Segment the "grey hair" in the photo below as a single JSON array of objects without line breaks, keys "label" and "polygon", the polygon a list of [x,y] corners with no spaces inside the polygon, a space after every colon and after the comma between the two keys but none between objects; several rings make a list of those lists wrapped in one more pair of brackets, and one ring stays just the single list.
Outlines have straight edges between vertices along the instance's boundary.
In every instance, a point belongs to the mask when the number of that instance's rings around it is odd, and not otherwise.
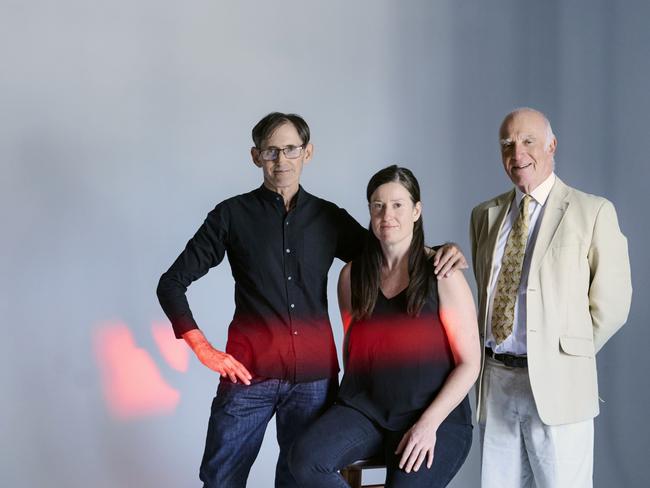
[{"label": "grey hair", "polygon": [[545,144],[549,145],[555,136],[552,129],[550,122],[544,113],[540,111],[533,108],[527,107],[518,107],[506,115],[503,120],[500,126],[499,131],[499,135],[502,129],[506,122],[512,118],[520,113],[525,112],[531,112],[540,115],[543,119],[545,124],[546,138]]}]

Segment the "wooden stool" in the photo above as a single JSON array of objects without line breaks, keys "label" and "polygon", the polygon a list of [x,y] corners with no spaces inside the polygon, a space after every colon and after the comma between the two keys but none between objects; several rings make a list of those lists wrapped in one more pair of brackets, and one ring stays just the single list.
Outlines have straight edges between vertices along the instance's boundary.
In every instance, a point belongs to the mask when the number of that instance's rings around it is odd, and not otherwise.
[{"label": "wooden stool", "polygon": [[372,485],[362,485],[362,469],[368,469],[385,468],[385,463],[383,458],[378,456],[370,458],[358,460],[351,464],[340,470],[342,477],[350,484],[351,488],[383,488],[384,484]]}]

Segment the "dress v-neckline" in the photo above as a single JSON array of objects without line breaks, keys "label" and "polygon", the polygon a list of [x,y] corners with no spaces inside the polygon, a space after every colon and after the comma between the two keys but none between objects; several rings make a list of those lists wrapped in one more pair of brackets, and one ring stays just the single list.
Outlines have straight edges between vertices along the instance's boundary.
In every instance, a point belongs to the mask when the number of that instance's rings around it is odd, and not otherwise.
[{"label": "dress v-neckline", "polygon": [[394,299],[406,292],[407,288],[408,290],[408,284],[406,287],[402,289],[399,293],[396,294],[391,297],[388,297],[383,291],[380,285],[379,290],[379,291],[384,298],[385,299],[389,301]]}]

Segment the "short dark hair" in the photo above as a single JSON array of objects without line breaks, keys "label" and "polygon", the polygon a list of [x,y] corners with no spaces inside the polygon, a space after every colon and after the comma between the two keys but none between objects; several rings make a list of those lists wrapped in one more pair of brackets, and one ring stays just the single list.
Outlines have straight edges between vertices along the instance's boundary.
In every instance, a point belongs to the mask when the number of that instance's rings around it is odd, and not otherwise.
[{"label": "short dark hair", "polygon": [[302,117],[296,114],[287,114],[279,112],[272,112],[267,115],[256,124],[252,130],[252,138],[256,148],[260,148],[264,141],[270,137],[277,128],[286,123],[291,123],[296,130],[303,144],[309,143],[310,137],[310,130],[308,125]]}]

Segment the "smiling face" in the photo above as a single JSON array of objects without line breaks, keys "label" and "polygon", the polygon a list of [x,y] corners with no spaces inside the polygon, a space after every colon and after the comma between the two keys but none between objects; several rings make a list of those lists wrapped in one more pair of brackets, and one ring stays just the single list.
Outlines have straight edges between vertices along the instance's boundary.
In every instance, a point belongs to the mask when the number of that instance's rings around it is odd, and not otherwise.
[{"label": "smiling face", "polygon": [[[262,144],[260,148],[252,148],[251,152],[254,164],[263,169],[264,185],[275,192],[297,191],[300,182],[300,178],[304,164],[311,159],[313,148],[311,144],[304,145],[296,129],[292,123],[288,122],[279,126]],[[282,148],[304,146],[299,156],[292,159],[286,157]],[[261,151],[273,148],[280,149],[276,158],[269,161],[262,158]]]},{"label": "smiling face", "polygon": [[554,157],[557,142],[551,131],[547,121],[541,113],[531,110],[522,110],[506,117],[500,129],[500,140],[502,160],[506,172],[514,184],[523,192],[528,194],[540,185],[553,171]]},{"label": "smiling face", "polygon": [[382,244],[393,245],[401,243],[410,244],[413,233],[414,224],[421,215],[421,202],[414,203],[407,189],[398,182],[390,182],[377,187],[370,197],[369,206],[372,232]]}]

